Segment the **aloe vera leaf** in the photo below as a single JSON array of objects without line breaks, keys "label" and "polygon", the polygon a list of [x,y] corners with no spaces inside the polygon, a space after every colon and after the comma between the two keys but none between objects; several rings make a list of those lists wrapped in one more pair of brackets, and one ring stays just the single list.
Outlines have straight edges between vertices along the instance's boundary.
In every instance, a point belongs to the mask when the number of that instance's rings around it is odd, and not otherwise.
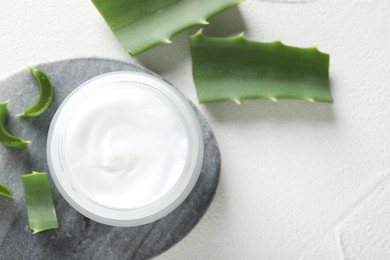
[{"label": "aloe vera leaf", "polygon": [[54,229],[59,227],[56,215],[52,193],[49,182],[48,175],[47,173],[39,172],[34,172],[31,174],[21,176],[24,189],[29,223],[30,228],[34,231],[34,234],[45,230]]},{"label": "aloe vera leaf", "polygon": [[200,24],[208,24],[207,19],[212,16],[224,10],[243,2],[243,0],[92,0],[94,4],[124,47],[126,48],[131,55],[136,55],[150,48],[159,44],[171,42],[171,37],[188,28]]},{"label": "aloe vera leaf", "polygon": [[26,110],[25,112],[18,114],[18,116],[25,117],[36,117],[43,114],[50,106],[53,100],[54,96],[54,91],[50,80],[48,76],[43,71],[30,67],[30,70],[36,79],[39,85],[40,89],[40,94],[38,99],[35,104]]},{"label": "aloe vera leaf", "polygon": [[0,183],[0,196],[2,196],[10,198],[14,198],[14,195],[13,194],[4,184]]},{"label": "aloe vera leaf", "polygon": [[6,126],[8,118],[8,110],[7,106],[9,101],[0,104],[0,144],[2,144],[6,146],[11,148],[22,149],[26,148],[29,143],[31,143],[30,141],[26,141],[21,139],[18,137],[12,135],[7,131]]},{"label": "aloe vera leaf", "polygon": [[267,99],[275,101],[279,99],[300,99],[311,101],[332,103],[333,99],[329,88],[329,55],[320,52],[315,48],[306,49],[286,46],[279,41],[272,43],[263,43],[246,40],[243,35],[229,38],[215,38],[204,36],[200,31],[190,38],[192,60],[193,64],[193,74],[197,90],[199,101],[203,103],[222,101],[233,101],[239,104],[243,99]]}]

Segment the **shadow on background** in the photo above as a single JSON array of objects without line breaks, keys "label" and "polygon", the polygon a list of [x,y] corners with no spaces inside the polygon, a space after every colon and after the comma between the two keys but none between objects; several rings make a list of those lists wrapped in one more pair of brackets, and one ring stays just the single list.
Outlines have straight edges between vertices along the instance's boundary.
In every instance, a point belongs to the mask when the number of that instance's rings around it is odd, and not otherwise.
[{"label": "shadow on background", "polygon": [[174,70],[182,65],[183,61],[190,58],[189,37],[201,28],[204,28],[204,34],[211,36],[229,36],[236,35],[244,31],[246,27],[242,16],[238,8],[236,7],[228,10],[210,19],[209,18],[210,24],[203,26],[196,26],[183,32],[172,38],[172,44],[159,45],[137,56],[136,58],[140,64],[159,74],[162,74]]},{"label": "shadow on background", "polygon": [[329,104],[315,103],[297,100],[283,100],[276,102],[265,100],[249,100],[245,101],[244,100],[242,105],[238,105],[232,102],[228,102],[212,103],[205,105],[206,109],[209,113],[210,116],[219,122],[233,121],[237,123],[242,123],[246,124],[252,122],[256,119],[257,120],[279,123],[298,122],[300,121],[305,122],[331,122],[335,121],[333,109],[333,105]]},{"label": "shadow on background", "polygon": [[216,16],[209,19],[210,24],[204,28],[204,34],[208,36],[225,37],[230,36],[234,36],[238,34],[246,31],[246,25],[241,13],[238,7],[228,9],[228,10]]}]

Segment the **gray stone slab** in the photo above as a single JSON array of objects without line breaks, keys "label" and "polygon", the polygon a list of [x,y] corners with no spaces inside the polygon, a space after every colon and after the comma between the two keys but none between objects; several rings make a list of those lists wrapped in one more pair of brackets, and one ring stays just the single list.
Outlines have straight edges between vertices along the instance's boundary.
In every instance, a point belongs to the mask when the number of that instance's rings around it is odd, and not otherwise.
[{"label": "gray stone slab", "polygon": [[208,124],[198,110],[194,107],[202,123],[205,142],[205,159],[201,175],[193,191],[185,201],[172,213],[160,220],[143,226],[127,228],[111,227],[94,222],[75,211],[60,195],[52,182],[52,186],[60,228],[33,235],[29,228],[25,206],[24,195],[20,176],[35,171],[48,171],[46,156],[46,139],[50,121],[59,105],[69,93],[81,83],[97,75],[108,72],[122,70],[128,70],[147,71],[134,65],[113,60],[99,59],[74,59],[38,65],[36,67],[46,72],[51,78],[55,91],[55,99],[49,110],[43,116],[33,119],[23,119],[13,116],[23,111],[34,103],[38,96],[39,88],[31,73],[26,69],[0,82],[0,102],[10,99],[9,108],[11,116],[9,122],[10,132],[24,139],[34,141],[26,150],[18,150],[10,149],[0,145],[0,181],[12,189],[15,195],[15,200],[0,197],[0,259],[144,259],[148,259],[161,253],[174,245],[190,232],[204,214],[212,200],[218,184],[220,169],[220,155],[215,138]]}]

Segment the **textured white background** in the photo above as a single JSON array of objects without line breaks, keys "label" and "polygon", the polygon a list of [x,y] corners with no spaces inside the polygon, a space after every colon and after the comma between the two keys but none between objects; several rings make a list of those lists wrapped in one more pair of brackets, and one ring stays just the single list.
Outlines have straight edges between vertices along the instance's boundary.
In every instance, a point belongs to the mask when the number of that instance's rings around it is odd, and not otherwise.
[{"label": "textured white background", "polygon": [[[264,41],[282,40],[286,44],[305,47],[318,46],[320,50],[329,53],[331,57],[330,71],[335,105],[314,104],[301,101],[286,101],[275,103],[268,101],[248,101],[239,106],[232,103],[224,103],[199,106],[210,122],[219,141],[223,160],[221,182],[214,201],[204,218],[184,240],[156,259],[267,259],[390,259],[390,0],[328,0],[306,1],[247,0],[246,4],[215,17],[205,33],[217,35],[232,34],[244,31],[249,38]],[[20,0],[14,1],[0,0],[0,79],[36,63],[61,59],[93,56],[114,58],[127,61],[132,60],[113,35],[89,0]],[[176,36],[170,46],[156,47],[134,60],[161,74],[196,102],[196,96],[192,77],[187,38],[195,29]]]}]

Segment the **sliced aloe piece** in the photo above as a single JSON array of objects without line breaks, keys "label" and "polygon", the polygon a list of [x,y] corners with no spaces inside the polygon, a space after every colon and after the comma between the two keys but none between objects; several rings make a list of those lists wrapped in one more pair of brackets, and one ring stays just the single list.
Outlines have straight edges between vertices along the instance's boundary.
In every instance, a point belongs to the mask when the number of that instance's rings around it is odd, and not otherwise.
[{"label": "sliced aloe piece", "polygon": [[275,101],[279,99],[300,99],[312,101],[333,103],[329,85],[329,55],[320,52],[315,48],[305,49],[286,46],[280,42],[264,43],[246,40],[242,35],[230,38],[218,38],[206,37],[200,31],[190,38],[193,67],[193,74],[200,103],[223,101],[232,101],[239,103],[245,99],[267,99]]},{"label": "sliced aloe piece", "polygon": [[14,195],[12,193],[4,184],[0,183],[0,196],[2,196],[10,198],[14,198]]},{"label": "sliced aloe piece", "polygon": [[6,126],[8,118],[8,110],[7,106],[9,101],[0,104],[0,144],[2,144],[6,146],[11,148],[22,149],[26,148],[30,141],[26,141],[21,139],[18,137],[11,135],[6,128]]},{"label": "sliced aloe piece", "polygon": [[243,2],[243,0],[92,0],[94,4],[124,47],[126,48],[131,55],[136,55],[156,45],[171,42],[170,38],[180,32],[188,28],[198,24],[208,24],[207,19],[212,16],[224,10]]},{"label": "sliced aloe piece", "polygon": [[57,220],[54,204],[52,193],[49,182],[48,173],[34,172],[32,174],[24,175],[22,177],[22,182],[24,187],[27,210],[30,228],[34,231],[34,234],[45,230],[54,229],[59,227]]},{"label": "sliced aloe piece", "polygon": [[49,78],[43,71],[30,67],[30,70],[36,79],[39,85],[40,89],[40,94],[38,99],[35,104],[25,111],[25,112],[18,114],[18,116],[25,117],[36,117],[43,114],[50,106],[53,100],[54,96],[54,91],[51,82]]}]

